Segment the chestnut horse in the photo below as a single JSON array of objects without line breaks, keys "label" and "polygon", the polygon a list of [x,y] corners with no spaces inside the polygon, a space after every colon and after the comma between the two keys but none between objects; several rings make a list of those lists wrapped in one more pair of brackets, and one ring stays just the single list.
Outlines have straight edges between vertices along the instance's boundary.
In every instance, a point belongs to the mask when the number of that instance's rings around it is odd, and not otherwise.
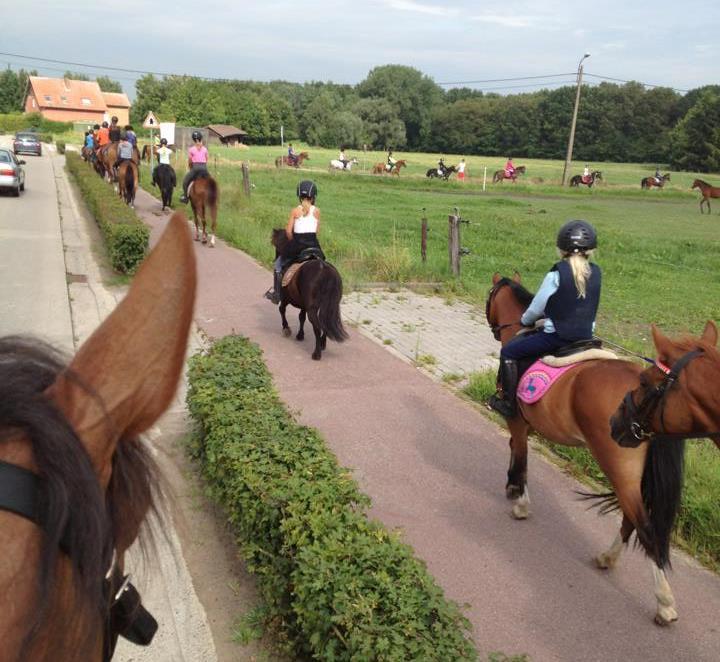
[{"label": "chestnut horse", "polygon": [[[290,337],[291,331],[284,312],[289,304],[299,308],[299,328],[296,338],[299,342],[304,340],[304,324],[307,317],[312,325],[316,341],[312,359],[320,360],[328,338],[337,342],[343,342],[348,336],[342,322],[340,311],[340,304],[342,297],[342,278],[334,266],[322,259],[311,259],[304,262],[288,284],[282,288],[279,310],[281,315],[283,334]],[[273,229],[270,242],[276,249],[276,256],[281,254],[288,241],[285,229]]]},{"label": "chestnut horse", "polygon": [[138,167],[133,161],[123,160],[118,168],[118,194],[130,207],[134,207],[134,200],[137,192],[139,176]]},{"label": "chestnut horse", "polygon": [[407,166],[406,160],[401,160],[397,161],[389,171],[387,168],[387,163],[378,163],[374,166],[372,170],[372,174],[383,174],[390,173],[388,174],[399,176],[401,168]]},{"label": "chestnut horse", "polygon": [[659,182],[654,176],[646,177],[641,180],[641,189],[650,189],[654,187],[663,188],[665,183],[670,181],[671,177],[670,173],[666,173],[661,176]]},{"label": "chestnut horse", "polygon": [[290,161],[287,155],[280,156],[275,159],[275,164],[277,168],[284,166],[289,166],[299,168],[302,164],[304,160],[310,160],[309,154],[306,150],[296,155],[296,158],[294,163]]},{"label": "chestnut horse", "polygon": [[700,204],[701,215],[703,212],[703,204],[707,203],[708,213],[711,213],[710,202],[710,198],[720,198],[720,187],[714,187],[704,181],[699,179],[695,179],[691,187],[691,190],[697,188],[700,190],[702,197]]},{"label": "chestnut horse", "polygon": [[[209,175],[205,176],[200,175],[192,182],[188,190],[188,196],[193,213],[195,226],[195,241],[201,241],[199,225],[202,224],[202,243],[214,248],[217,219],[217,209],[219,194],[217,183],[215,179]],[[211,233],[209,243],[208,239],[206,217],[209,210],[211,221]]]},{"label": "chestnut horse", "polygon": [[196,280],[194,256],[183,217],[176,213],[160,241],[138,271],[127,296],[81,348],[67,368],[49,347],[18,337],[0,339],[0,472],[0,659],[7,662],[31,661],[100,662],[111,658],[119,631],[135,642],[148,643],[157,626],[123,573],[124,555],[137,536],[156,495],[157,477],[150,450],[138,436],[152,426],[173,398],[182,370],[192,317]]},{"label": "chestnut horse", "polygon": [[[650,453],[646,444],[635,448],[622,448],[611,437],[610,419],[628,391],[639,387],[642,367],[627,360],[597,359],[584,362],[561,375],[544,397],[532,405],[518,401],[518,416],[508,421],[511,455],[505,494],[516,502],[511,512],[516,519],[524,519],[528,517],[529,498],[526,485],[527,469],[527,437],[531,428],[552,442],[570,446],[586,446],[595,458],[612,485],[613,493],[591,496],[600,502],[602,512],[619,507],[624,515],[620,531],[609,549],[595,558],[598,568],[609,569],[615,565],[623,546],[635,530],[639,542],[652,562],[655,595],[657,600],[656,622],[665,626],[678,618],[674,602],[663,568],[668,564],[670,537],[674,522],[674,505],[680,500],[680,483],[676,481],[675,470],[679,446],[654,445]],[[505,346],[521,327],[520,317],[532,299],[532,294],[522,287],[518,274],[511,280],[495,274],[486,307],[486,317],[495,337]]]},{"label": "chestnut horse", "polygon": [[501,182],[505,179],[511,179],[515,183],[518,175],[526,173],[526,166],[518,166],[514,171],[512,176],[507,176],[504,169],[495,171],[492,182],[497,183]]}]

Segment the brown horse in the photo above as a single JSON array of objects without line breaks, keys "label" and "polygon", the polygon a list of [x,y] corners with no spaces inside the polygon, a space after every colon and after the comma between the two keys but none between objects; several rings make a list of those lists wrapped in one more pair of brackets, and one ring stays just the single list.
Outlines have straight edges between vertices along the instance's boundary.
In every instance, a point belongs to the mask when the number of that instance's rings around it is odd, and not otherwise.
[{"label": "brown horse", "polygon": [[[320,360],[328,338],[337,342],[343,342],[349,336],[344,328],[340,312],[340,304],[342,297],[342,278],[334,266],[322,259],[311,259],[302,263],[289,283],[282,288],[282,294],[279,310],[281,315],[283,334],[290,337],[291,331],[284,312],[289,304],[299,308],[299,328],[296,338],[299,342],[304,340],[304,324],[307,317],[312,325],[316,341],[312,359]],[[285,229],[273,229],[271,243],[276,249],[276,255],[281,254],[288,241]]]},{"label": "brown horse", "polygon": [[698,188],[701,192],[702,198],[700,202],[700,207],[701,215],[703,212],[703,204],[707,203],[708,213],[711,213],[710,202],[710,198],[720,198],[720,187],[714,187],[704,181],[699,179],[695,179],[690,190]]},{"label": "brown horse", "polygon": [[[217,209],[219,194],[217,183],[212,176],[199,176],[189,185],[188,196],[192,209],[196,231],[195,236],[196,241],[201,241],[200,229],[199,225],[202,224],[202,243],[214,248],[217,219]],[[206,217],[209,210],[211,221],[211,233],[209,243],[208,241]]]},{"label": "brown horse", "polygon": [[137,191],[139,178],[138,167],[133,161],[123,160],[118,168],[118,194],[130,207],[134,207],[134,201]]},{"label": "brown horse", "polygon": [[387,163],[378,163],[374,166],[372,170],[372,174],[389,174],[399,176],[400,172],[402,168],[407,166],[406,160],[400,159],[394,164],[390,170],[387,169]]},{"label": "brown horse", "polygon": [[140,268],[125,299],[78,351],[68,368],[64,366],[53,349],[19,337],[0,339],[0,454],[1,486],[14,485],[16,490],[0,489],[0,657],[3,661],[66,662],[100,662],[111,658],[119,631],[134,641],[148,643],[157,627],[123,572],[125,552],[136,539],[157,492],[157,476],[149,448],[137,437],[152,425],[172,400],[182,371],[193,309],[196,280],[194,256],[182,215],[174,216],[161,240]]},{"label": "brown horse", "polygon": [[[118,143],[111,142],[98,149],[97,152],[98,161],[102,168],[102,174],[108,182],[112,182],[117,184],[117,173],[114,168],[117,158]],[[139,167],[141,162],[140,153],[136,146],[134,147],[132,161]]]},{"label": "brown horse", "polygon": [[[611,437],[610,420],[627,392],[639,386],[642,367],[628,361],[604,359],[586,361],[560,376],[546,395],[532,406],[519,401],[518,415],[509,421],[511,455],[506,489],[507,497],[516,500],[512,513],[517,519],[528,517],[529,498],[526,485],[527,467],[527,436],[531,428],[552,442],[572,446],[587,446],[612,485],[613,493],[595,496],[604,512],[618,506],[623,514],[621,529],[611,547],[595,559],[601,569],[612,568],[632,533],[636,530],[639,543],[651,560],[655,584],[654,590],[657,601],[656,622],[664,626],[677,619],[674,600],[663,569],[669,558],[669,543],[674,521],[674,507],[680,500],[680,485],[674,473],[677,462],[678,446],[654,445],[650,453],[646,444],[635,448],[622,448]],[[487,320],[496,338],[506,345],[521,326],[520,317],[533,297],[521,284],[517,273],[513,281],[495,274],[486,307]]]},{"label": "brown horse", "polygon": [[641,189],[650,189],[654,187],[663,188],[665,183],[670,181],[671,177],[670,173],[666,173],[660,177],[659,181],[654,176],[646,177],[641,180]]},{"label": "brown horse", "polygon": [[275,163],[276,167],[287,166],[291,166],[297,168],[299,168],[305,160],[311,160],[307,151],[303,151],[296,155],[295,162],[291,162],[287,155],[280,156],[275,159]]},{"label": "brown horse", "polygon": [[526,173],[526,166],[518,166],[514,171],[512,176],[507,176],[504,169],[495,171],[492,182],[497,183],[501,182],[505,179],[511,179],[515,184],[518,175]]},{"label": "brown horse", "polygon": [[570,179],[569,184],[570,187],[579,187],[580,184],[587,186],[588,188],[592,188],[596,181],[603,181],[602,172],[600,171],[592,171],[590,175],[586,179],[581,175],[575,175]]}]

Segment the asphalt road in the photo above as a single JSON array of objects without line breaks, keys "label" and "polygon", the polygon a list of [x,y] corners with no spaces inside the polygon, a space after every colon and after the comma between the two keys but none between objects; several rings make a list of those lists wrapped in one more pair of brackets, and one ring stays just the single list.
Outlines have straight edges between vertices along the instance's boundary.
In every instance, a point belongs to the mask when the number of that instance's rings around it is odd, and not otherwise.
[{"label": "asphalt road", "polygon": [[[9,192],[0,189],[0,300],[2,307],[0,318],[0,335],[31,332],[69,351],[73,350],[73,337],[58,209],[58,203],[52,159],[46,152],[42,157],[23,155],[19,157],[26,161],[26,190],[17,198],[11,197]],[[1,136],[0,147],[11,147],[11,139],[6,136]]]}]

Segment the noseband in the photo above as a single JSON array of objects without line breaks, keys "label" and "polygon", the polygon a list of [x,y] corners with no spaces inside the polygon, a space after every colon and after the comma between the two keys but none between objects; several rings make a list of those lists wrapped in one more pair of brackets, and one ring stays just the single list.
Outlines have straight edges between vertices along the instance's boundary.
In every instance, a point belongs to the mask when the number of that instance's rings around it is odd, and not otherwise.
[{"label": "noseband", "polygon": [[502,324],[493,324],[490,320],[490,310],[491,304],[497,291],[507,284],[503,279],[490,289],[486,303],[486,308],[485,313],[487,322],[490,327],[492,333],[495,340],[499,342],[501,341],[500,332],[506,328],[517,326],[523,326],[520,320],[513,322]]}]

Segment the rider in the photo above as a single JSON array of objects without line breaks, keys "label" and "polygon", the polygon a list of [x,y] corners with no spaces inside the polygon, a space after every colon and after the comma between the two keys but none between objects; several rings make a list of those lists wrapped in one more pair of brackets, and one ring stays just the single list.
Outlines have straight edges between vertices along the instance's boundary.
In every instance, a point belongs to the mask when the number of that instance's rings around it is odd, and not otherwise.
[{"label": "rider", "polygon": [[98,135],[97,146],[102,147],[109,143],[110,141],[108,124],[107,121],[103,121],[102,126],[98,130]]},{"label": "rider", "polygon": [[88,152],[92,153],[95,144],[94,140],[94,136],[92,131],[88,130],[85,135],[85,141],[84,145]]},{"label": "rider", "polygon": [[505,165],[504,170],[506,178],[513,178],[514,176],[515,168],[512,157],[508,157],[507,161]]},{"label": "rider", "polygon": [[288,150],[287,159],[289,164],[293,166],[297,165],[297,155],[293,147],[292,143],[288,143]]},{"label": "rider", "polygon": [[540,288],[519,321],[524,327],[531,327],[541,317],[545,317],[542,330],[534,333],[526,333],[514,339],[500,350],[499,381],[500,390],[488,400],[490,407],[507,418],[511,418],[516,415],[516,393],[519,379],[518,360],[545,355],[573,342],[592,338],[601,291],[601,269],[589,260],[597,244],[597,235],[592,225],[583,220],[572,220],[563,225],[557,236],[557,245],[562,259],[554,265],[545,277]]},{"label": "rider", "polygon": [[207,167],[208,155],[208,150],[202,143],[202,133],[197,130],[192,132],[192,138],[194,143],[189,150],[188,167],[189,169],[183,180],[183,194],[179,200],[183,203],[188,203],[187,191],[190,184],[195,178],[201,175],[208,176],[209,174]]},{"label": "rider", "polygon": [[320,223],[320,211],[315,205],[317,193],[317,187],[311,180],[300,181],[297,187],[297,194],[300,204],[291,210],[285,232],[289,241],[275,261],[274,266],[274,274],[273,289],[268,291],[265,296],[275,304],[280,303],[282,286],[282,273],[285,267],[293,262],[305,248],[320,248],[317,236]]},{"label": "rider", "polygon": [[167,145],[167,139],[163,137],[160,141],[160,146],[156,151],[158,159],[158,165],[153,170],[152,182],[154,187],[156,185],[155,174],[159,166],[165,165],[171,168],[173,186],[176,186],[176,176],[174,171],[170,165],[170,158],[173,152]]},{"label": "rider", "polygon": [[132,144],[133,148],[137,148],[137,137],[132,126],[128,124],[125,127],[125,131],[127,136],[127,140]]},{"label": "rider", "polygon": [[662,175],[661,175],[659,166],[656,166],[656,168],[654,176],[655,179],[657,184],[661,184],[662,182]]},{"label": "rider", "polygon": [[389,148],[388,152],[386,168],[387,171],[392,171],[395,166],[397,162],[395,158],[393,156],[393,150]]},{"label": "rider", "polygon": [[340,149],[338,160],[343,164],[343,168],[346,169],[349,162],[345,154],[345,150],[343,146],[341,146]]},{"label": "rider", "polygon": [[438,176],[442,177],[445,175],[446,167],[444,163],[444,159],[441,157],[438,162],[438,166],[437,173],[438,171]]},{"label": "rider", "polygon": [[113,167],[117,170],[123,161],[131,161],[133,157],[133,145],[128,139],[127,132],[122,130],[117,150],[117,158]]},{"label": "rider", "polygon": [[120,141],[121,137],[121,130],[118,124],[118,117],[114,115],[111,119],[111,123],[109,129],[109,136],[110,142],[116,143]]},{"label": "rider", "polygon": [[582,179],[584,183],[588,183],[590,180],[591,175],[589,165],[590,164],[586,163],[583,172]]}]

